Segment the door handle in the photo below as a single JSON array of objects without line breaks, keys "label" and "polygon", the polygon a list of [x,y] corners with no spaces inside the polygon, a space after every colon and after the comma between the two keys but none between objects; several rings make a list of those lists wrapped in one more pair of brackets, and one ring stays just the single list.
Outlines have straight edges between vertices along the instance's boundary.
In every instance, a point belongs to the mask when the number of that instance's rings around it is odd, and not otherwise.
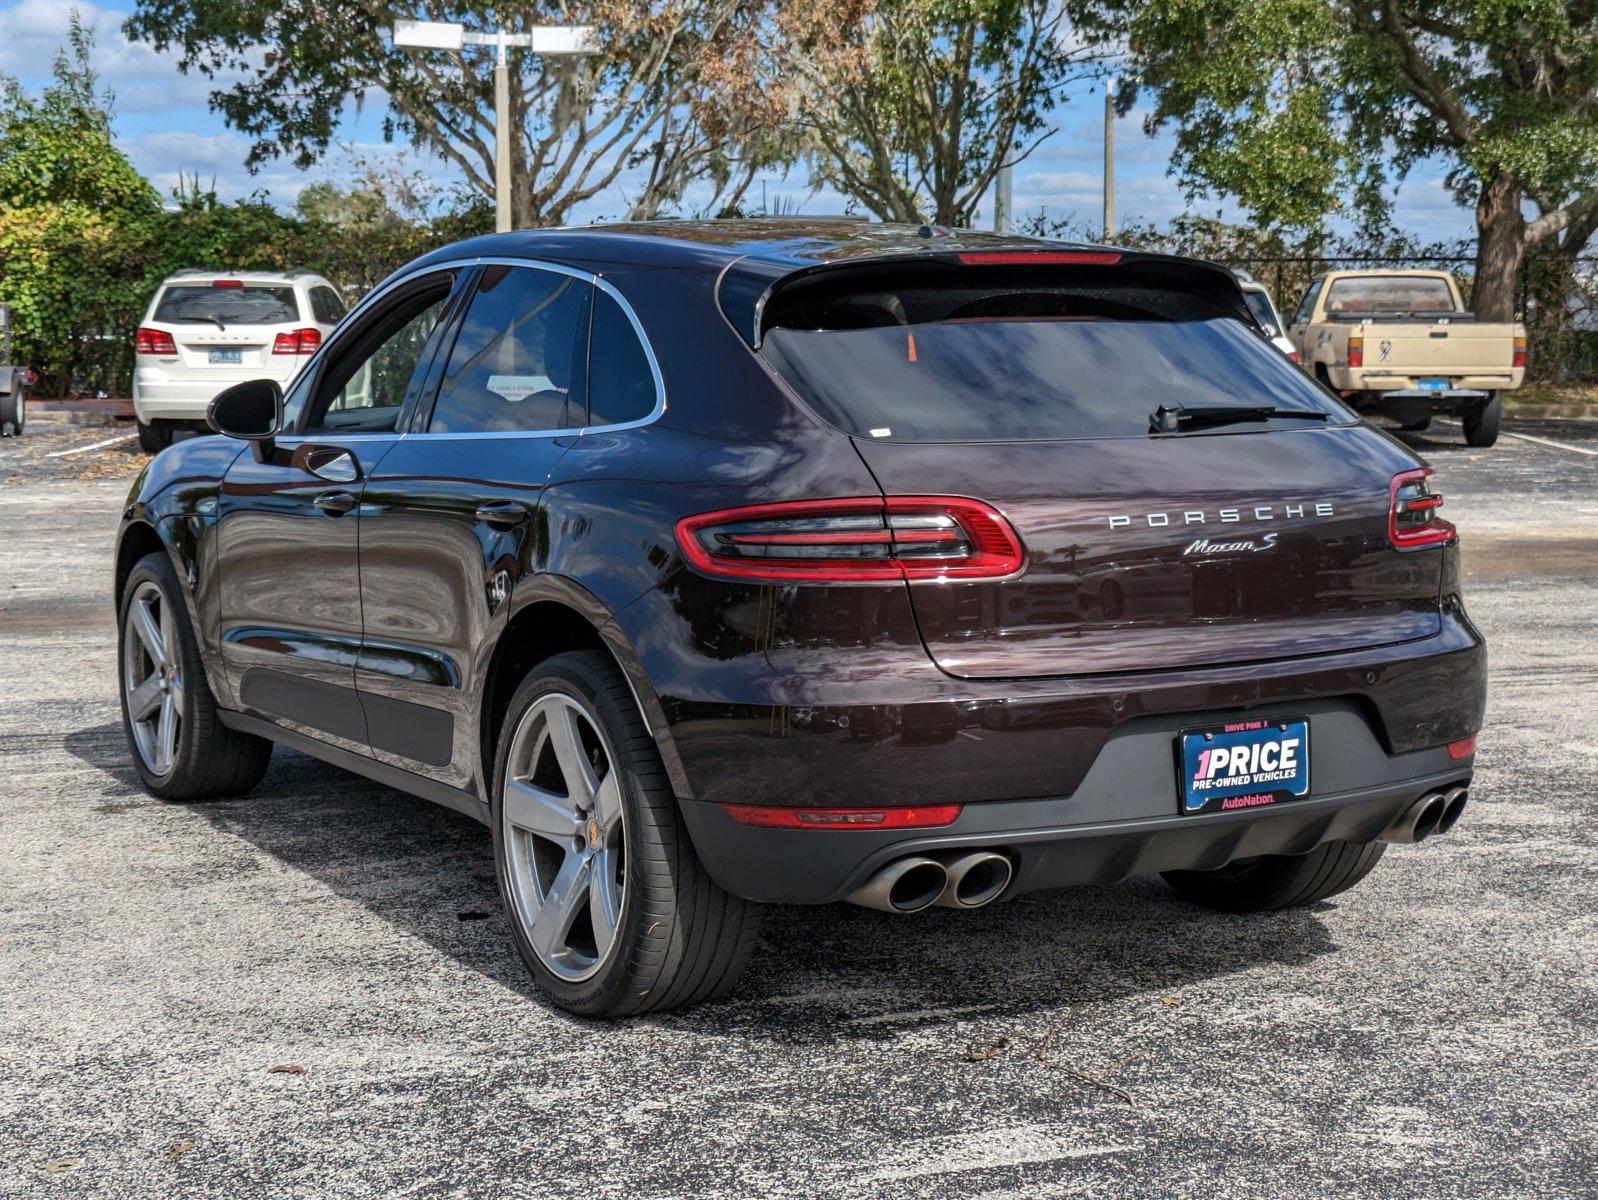
[{"label": "door handle", "polygon": [[340,516],[354,509],[359,502],[357,497],[352,493],[343,491],[335,491],[321,494],[316,497],[313,502],[316,507],[331,516]]},{"label": "door handle", "polygon": [[475,515],[477,520],[494,528],[508,530],[524,522],[528,516],[526,508],[521,504],[514,501],[489,501],[481,504],[477,507]]}]

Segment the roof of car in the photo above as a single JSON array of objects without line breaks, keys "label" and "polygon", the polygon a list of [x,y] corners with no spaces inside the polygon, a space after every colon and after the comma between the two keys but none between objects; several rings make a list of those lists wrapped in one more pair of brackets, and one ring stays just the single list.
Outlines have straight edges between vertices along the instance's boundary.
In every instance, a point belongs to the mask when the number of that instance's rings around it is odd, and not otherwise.
[{"label": "roof of car", "polygon": [[306,279],[326,282],[317,272],[303,269],[279,270],[223,270],[183,269],[174,272],[166,278],[165,283],[181,282],[185,283],[208,282],[220,279],[237,279],[241,281],[272,283],[290,283]]}]

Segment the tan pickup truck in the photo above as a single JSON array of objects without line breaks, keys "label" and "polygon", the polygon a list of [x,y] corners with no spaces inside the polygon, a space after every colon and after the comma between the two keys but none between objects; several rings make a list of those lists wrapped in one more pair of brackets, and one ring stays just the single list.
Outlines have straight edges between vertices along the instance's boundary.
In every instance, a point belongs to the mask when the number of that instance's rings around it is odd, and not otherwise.
[{"label": "tan pickup truck", "polygon": [[1477,322],[1465,308],[1456,280],[1445,270],[1335,270],[1318,277],[1306,291],[1289,325],[1288,336],[1298,351],[1302,366],[1354,405],[1395,418],[1407,429],[1424,430],[1435,411],[1459,415],[1471,446],[1490,446],[1496,441],[1502,410],[1501,392],[1522,386],[1527,340],[1523,324]]}]

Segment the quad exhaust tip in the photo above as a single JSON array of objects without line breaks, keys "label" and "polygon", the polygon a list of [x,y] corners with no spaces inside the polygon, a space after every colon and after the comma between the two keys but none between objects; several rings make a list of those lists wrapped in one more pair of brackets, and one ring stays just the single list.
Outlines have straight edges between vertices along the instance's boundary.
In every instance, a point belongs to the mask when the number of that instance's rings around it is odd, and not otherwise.
[{"label": "quad exhaust tip", "polygon": [[935,905],[960,909],[975,909],[989,904],[1004,892],[1013,878],[1013,866],[1008,856],[992,851],[975,851],[938,856],[912,855],[896,860],[881,868],[848,897],[849,902],[889,912],[915,913]]},{"label": "quad exhaust tip", "polygon": [[1446,834],[1454,828],[1463,814],[1468,798],[1468,789],[1462,785],[1443,792],[1435,792],[1424,795],[1405,808],[1380,836],[1380,841],[1402,844],[1416,844],[1435,834]]}]

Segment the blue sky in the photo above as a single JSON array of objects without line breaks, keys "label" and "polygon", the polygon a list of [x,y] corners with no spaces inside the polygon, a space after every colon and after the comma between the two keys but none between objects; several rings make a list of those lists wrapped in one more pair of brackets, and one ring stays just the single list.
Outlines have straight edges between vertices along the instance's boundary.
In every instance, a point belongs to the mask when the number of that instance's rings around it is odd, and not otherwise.
[{"label": "blue sky", "polygon": [[[74,7],[96,35],[96,64],[116,96],[116,134],[125,153],[165,193],[183,176],[196,175],[207,185],[214,177],[219,194],[229,199],[264,191],[277,204],[290,206],[301,188],[314,181],[339,178],[346,157],[336,151],[311,171],[301,172],[284,163],[270,163],[253,176],[243,166],[249,142],[207,109],[208,82],[201,77],[180,75],[172,58],[126,41],[119,26],[134,0],[0,0],[0,70],[34,86],[42,83]],[[1056,132],[1014,173],[1016,213],[1026,216],[1046,208],[1050,215],[1098,225],[1101,200],[1102,100],[1085,88],[1070,93],[1055,114]],[[1169,137],[1148,138],[1136,115],[1117,122],[1117,222],[1166,221],[1189,209],[1176,182],[1166,175],[1171,149]],[[1441,170],[1421,168],[1400,189],[1395,210],[1400,224],[1427,241],[1472,235],[1471,213],[1455,204],[1442,186]],[[364,153],[409,154],[412,162],[449,179],[449,168],[433,159],[382,145],[380,107],[350,108],[339,138]],[[810,197],[803,171],[767,180],[767,197],[783,196],[812,214],[842,211],[841,198],[824,193]],[[591,220],[618,211],[620,196],[600,197],[574,214],[574,220]],[[1212,200],[1192,206],[1199,214],[1237,216],[1230,207]],[[990,210],[981,213],[980,224],[990,220]]]}]

